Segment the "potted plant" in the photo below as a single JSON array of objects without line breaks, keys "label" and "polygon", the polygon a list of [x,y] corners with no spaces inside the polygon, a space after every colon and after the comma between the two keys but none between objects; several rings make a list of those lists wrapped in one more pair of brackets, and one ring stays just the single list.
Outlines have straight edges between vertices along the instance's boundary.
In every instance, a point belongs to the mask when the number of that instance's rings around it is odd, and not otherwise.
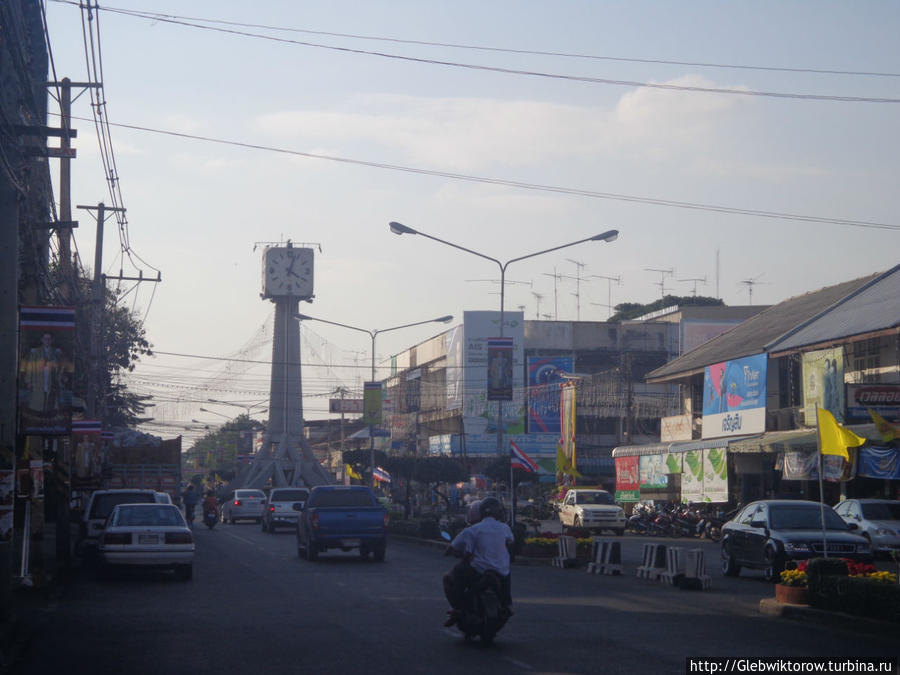
[{"label": "potted plant", "polygon": [[777,602],[789,604],[798,604],[802,605],[809,604],[809,599],[808,578],[806,570],[798,567],[797,569],[783,570],[780,575],[780,583],[776,584],[775,589],[775,597]]}]

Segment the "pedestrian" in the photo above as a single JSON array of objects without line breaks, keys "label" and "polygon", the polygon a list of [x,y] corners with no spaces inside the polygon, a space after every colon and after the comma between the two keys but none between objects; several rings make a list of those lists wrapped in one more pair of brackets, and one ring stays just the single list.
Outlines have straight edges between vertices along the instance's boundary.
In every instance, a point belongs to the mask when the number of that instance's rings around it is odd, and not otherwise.
[{"label": "pedestrian", "polygon": [[199,502],[200,498],[193,484],[191,483],[183,494],[183,500],[185,508],[185,517],[189,527],[192,527],[194,516],[195,507]]}]

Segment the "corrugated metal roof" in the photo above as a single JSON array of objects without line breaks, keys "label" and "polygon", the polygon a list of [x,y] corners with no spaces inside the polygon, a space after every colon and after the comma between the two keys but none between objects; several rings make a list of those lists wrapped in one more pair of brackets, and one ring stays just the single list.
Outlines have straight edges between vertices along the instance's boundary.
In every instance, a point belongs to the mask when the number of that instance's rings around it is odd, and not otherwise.
[{"label": "corrugated metal roof", "polygon": [[801,347],[897,327],[900,323],[900,264],[816,317],[766,346],[768,352],[779,352],[793,350]]},{"label": "corrugated metal roof", "polygon": [[701,371],[707,366],[724,361],[732,360],[765,352],[766,345],[774,342],[800,325],[817,316],[822,312],[876,279],[877,274],[828,287],[783,301],[746,320],[735,327],[648,374],[646,379],[649,383],[668,381]]},{"label": "corrugated metal roof", "polygon": [[613,458],[618,457],[654,455],[667,453],[684,452],[708,448],[731,447],[731,444],[751,437],[748,436],[735,437],[703,440],[677,441],[644,445],[619,446],[613,449],[611,454]]}]

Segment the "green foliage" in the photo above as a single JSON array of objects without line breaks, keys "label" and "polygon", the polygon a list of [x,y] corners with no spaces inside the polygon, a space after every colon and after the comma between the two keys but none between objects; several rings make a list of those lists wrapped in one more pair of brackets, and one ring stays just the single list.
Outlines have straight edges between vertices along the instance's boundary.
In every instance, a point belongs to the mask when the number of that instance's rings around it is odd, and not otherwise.
[{"label": "green foliage", "polygon": [[253,432],[265,429],[265,424],[249,417],[245,412],[218,428],[210,431],[194,443],[186,454],[199,457],[201,466],[208,471],[213,471],[217,473],[224,479],[226,473],[233,473],[238,454],[249,452]]},{"label": "green foliage", "polygon": [[631,303],[621,303],[615,307],[616,312],[610,317],[609,322],[618,322],[639,317],[646,314],[670,307],[676,306],[723,306],[724,302],[721,299],[703,296],[674,296],[668,295],[661,299],[649,304]]},{"label": "green foliage", "polygon": [[833,611],[838,611],[861,616],[892,621],[900,621],[900,586],[861,577],[853,577],[837,575],[820,576],[815,589],[811,591],[811,604],[816,608]]},{"label": "green foliage", "polygon": [[838,558],[814,558],[808,561],[806,570],[808,579],[808,584],[812,593],[816,593],[819,586],[825,578],[835,576],[848,577],[848,569],[845,561]]}]

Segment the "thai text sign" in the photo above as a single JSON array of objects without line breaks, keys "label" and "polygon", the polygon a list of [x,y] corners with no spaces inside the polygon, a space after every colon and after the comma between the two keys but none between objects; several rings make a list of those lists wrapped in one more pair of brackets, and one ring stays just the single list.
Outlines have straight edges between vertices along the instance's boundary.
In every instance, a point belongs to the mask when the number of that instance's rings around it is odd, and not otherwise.
[{"label": "thai text sign", "polygon": [[640,470],[639,464],[640,456],[615,457],[616,484],[615,498],[617,502],[636,502],[640,500],[639,480]]},{"label": "thai text sign", "polygon": [[766,379],[767,373],[767,354],[761,354],[707,366],[705,370],[703,410],[702,438],[713,438],[765,432]]}]

